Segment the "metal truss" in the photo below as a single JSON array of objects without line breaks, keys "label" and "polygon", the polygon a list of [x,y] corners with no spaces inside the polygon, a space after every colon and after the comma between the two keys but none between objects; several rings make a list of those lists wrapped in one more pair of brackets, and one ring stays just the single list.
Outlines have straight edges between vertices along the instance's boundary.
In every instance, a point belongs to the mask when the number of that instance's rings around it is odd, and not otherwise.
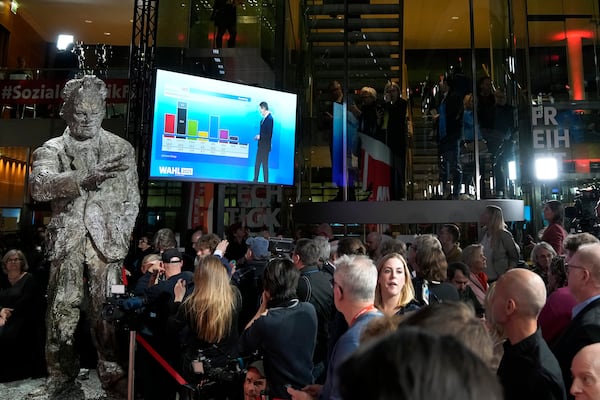
[{"label": "metal truss", "polygon": [[157,40],[158,10],[159,0],[135,0],[133,18],[133,25],[132,40],[130,50],[129,78],[130,84],[129,92],[128,109],[127,137],[136,150],[141,201],[137,227],[138,233],[142,233],[146,230],[149,166],[150,143],[152,118],[152,106],[154,98],[156,46]]}]

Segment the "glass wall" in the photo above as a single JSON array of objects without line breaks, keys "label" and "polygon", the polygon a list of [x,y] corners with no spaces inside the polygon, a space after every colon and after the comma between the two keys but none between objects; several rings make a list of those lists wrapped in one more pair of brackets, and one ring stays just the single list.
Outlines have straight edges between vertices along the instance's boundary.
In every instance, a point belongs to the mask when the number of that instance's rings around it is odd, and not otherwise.
[{"label": "glass wall", "polygon": [[[527,162],[522,163],[527,185],[526,199],[535,209],[540,210],[539,205],[549,199],[559,200],[568,206],[577,206],[578,210],[567,222],[574,216],[589,221],[595,220],[592,206],[598,199],[597,187],[599,175],[600,147],[598,143],[600,99],[598,95],[598,2],[590,0],[540,2],[528,0],[521,5],[526,11],[526,21],[528,69],[525,94],[531,118],[527,126],[527,133],[521,137],[523,152],[528,154]],[[532,216],[539,227],[543,222],[539,211]],[[568,226],[577,229],[578,220]]]},{"label": "glass wall", "polygon": [[[300,153],[301,173],[301,201],[322,201],[348,199],[383,201],[389,200],[511,198],[520,196],[519,174],[514,173],[519,163],[519,120],[517,111],[521,101],[525,55],[517,52],[513,30],[514,19],[510,2],[494,2],[487,0],[422,1],[374,0],[357,2],[306,0],[305,25],[309,63],[304,83],[310,90],[307,100]],[[344,145],[346,150],[335,153]]]},{"label": "glass wall", "polygon": [[[566,222],[568,228],[579,229],[581,220],[594,223],[593,206],[599,197],[600,147],[598,140],[600,77],[598,62],[598,2],[591,0],[513,0],[505,2],[470,0],[405,2],[378,0],[355,2],[313,0],[306,2],[305,27],[310,63],[303,83],[309,90],[303,116],[303,132],[299,158],[299,199],[303,201],[360,200],[482,199],[499,198],[522,199],[531,215],[520,227],[534,234],[543,226],[542,205],[547,199],[558,199],[571,209]],[[448,130],[448,120],[440,127],[441,105],[452,97],[442,95],[445,89],[443,81],[450,84],[453,102],[462,97],[461,136],[457,164],[444,143]],[[387,81],[397,83],[406,102],[406,147],[398,150],[397,143],[390,142],[390,117],[389,93],[384,90]],[[361,114],[369,111],[368,97],[374,97],[375,111],[371,116],[377,128],[369,132],[369,119]],[[408,227],[409,233],[435,231],[435,227]],[[406,156],[406,166],[398,168],[397,151]],[[398,189],[397,170],[403,191]],[[377,169],[383,162],[388,170]],[[341,180],[336,172],[346,174]]]}]

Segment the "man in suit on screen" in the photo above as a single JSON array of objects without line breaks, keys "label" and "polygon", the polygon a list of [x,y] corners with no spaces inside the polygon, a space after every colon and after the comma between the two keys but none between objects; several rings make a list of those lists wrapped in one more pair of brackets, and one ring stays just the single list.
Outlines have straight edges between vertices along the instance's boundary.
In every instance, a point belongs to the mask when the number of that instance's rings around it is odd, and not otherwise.
[{"label": "man in suit on screen", "polygon": [[261,165],[262,165],[264,182],[268,184],[268,160],[271,149],[271,142],[273,130],[273,118],[269,110],[267,103],[263,101],[259,105],[259,111],[262,117],[260,125],[260,133],[253,138],[258,141],[258,146],[255,164],[254,182],[258,182],[258,179]]}]

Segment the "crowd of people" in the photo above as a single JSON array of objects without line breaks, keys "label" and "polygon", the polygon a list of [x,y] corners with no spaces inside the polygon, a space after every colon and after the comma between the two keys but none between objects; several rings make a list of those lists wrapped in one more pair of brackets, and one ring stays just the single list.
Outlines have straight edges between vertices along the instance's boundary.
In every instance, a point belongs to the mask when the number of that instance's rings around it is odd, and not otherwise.
[{"label": "crowd of people", "polygon": [[[174,232],[166,228],[135,241],[122,269],[129,291],[142,300],[138,333],[156,354],[143,347],[136,351],[136,394],[143,399],[303,399],[382,399],[391,397],[469,399],[591,399],[600,396],[600,364],[596,363],[600,340],[600,240],[587,233],[564,235],[554,224],[560,225],[561,206],[547,204],[549,227],[532,249],[530,263],[521,262],[521,250],[508,230],[499,207],[487,206],[482,215],[480,241],[461,248],[459,226],[444,223],[437,234],[423,234],[406,243],[374,231],[361,240],[357,237],[335,237],[327,223],[314,228],[311,237],[296,238],[290,250],[273,252],[268,233],[251,235],[239,224],[232,224],[226,240],[200,229],[189,233],[189,243],[180,250]],[[13,248],[2,257],[2,279],[0,289],[0,350],[12,361],[0,364],[0,380],[4,382],[42,375],[43,338],[36,336],[43,319],[44,288],[29,268],[24,252]],[[85,330],[79,330],[78,341],[86,337]]]}]

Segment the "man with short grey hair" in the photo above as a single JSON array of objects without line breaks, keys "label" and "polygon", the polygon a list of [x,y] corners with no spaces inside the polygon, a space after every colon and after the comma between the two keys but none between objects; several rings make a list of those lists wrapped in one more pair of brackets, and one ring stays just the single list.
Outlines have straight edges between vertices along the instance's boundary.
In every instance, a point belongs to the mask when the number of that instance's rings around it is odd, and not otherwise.
[{"label": "man with short grey hair", "polygon": [[311,385],[300,390],[289,388],[288,392],[293,400],[320,399],[341,399],[338,368],[359,346],[360,337],[365,326],[374,318],[383,316],[374,306],[375,290],[378,276],[376,267],[371,259],[365,256],[342,256],[336,260],[336,268],[333,281],[334,300],[337,310],[341,312],[349,326],[348,330],[337,340],[330,357],[324,386],[316,385]]},{"label": "man with short grey hair", "polygon": [[600,342],[600,243],[582,244],[568,260],[567,271],[568,287],[578,303],[572,310],[572,320],[552,350],[559,362],[565,383],[565,387],[569,388],[573,382],[571,372],[571,364],[575,356],[580,349],[588,345]]}]

